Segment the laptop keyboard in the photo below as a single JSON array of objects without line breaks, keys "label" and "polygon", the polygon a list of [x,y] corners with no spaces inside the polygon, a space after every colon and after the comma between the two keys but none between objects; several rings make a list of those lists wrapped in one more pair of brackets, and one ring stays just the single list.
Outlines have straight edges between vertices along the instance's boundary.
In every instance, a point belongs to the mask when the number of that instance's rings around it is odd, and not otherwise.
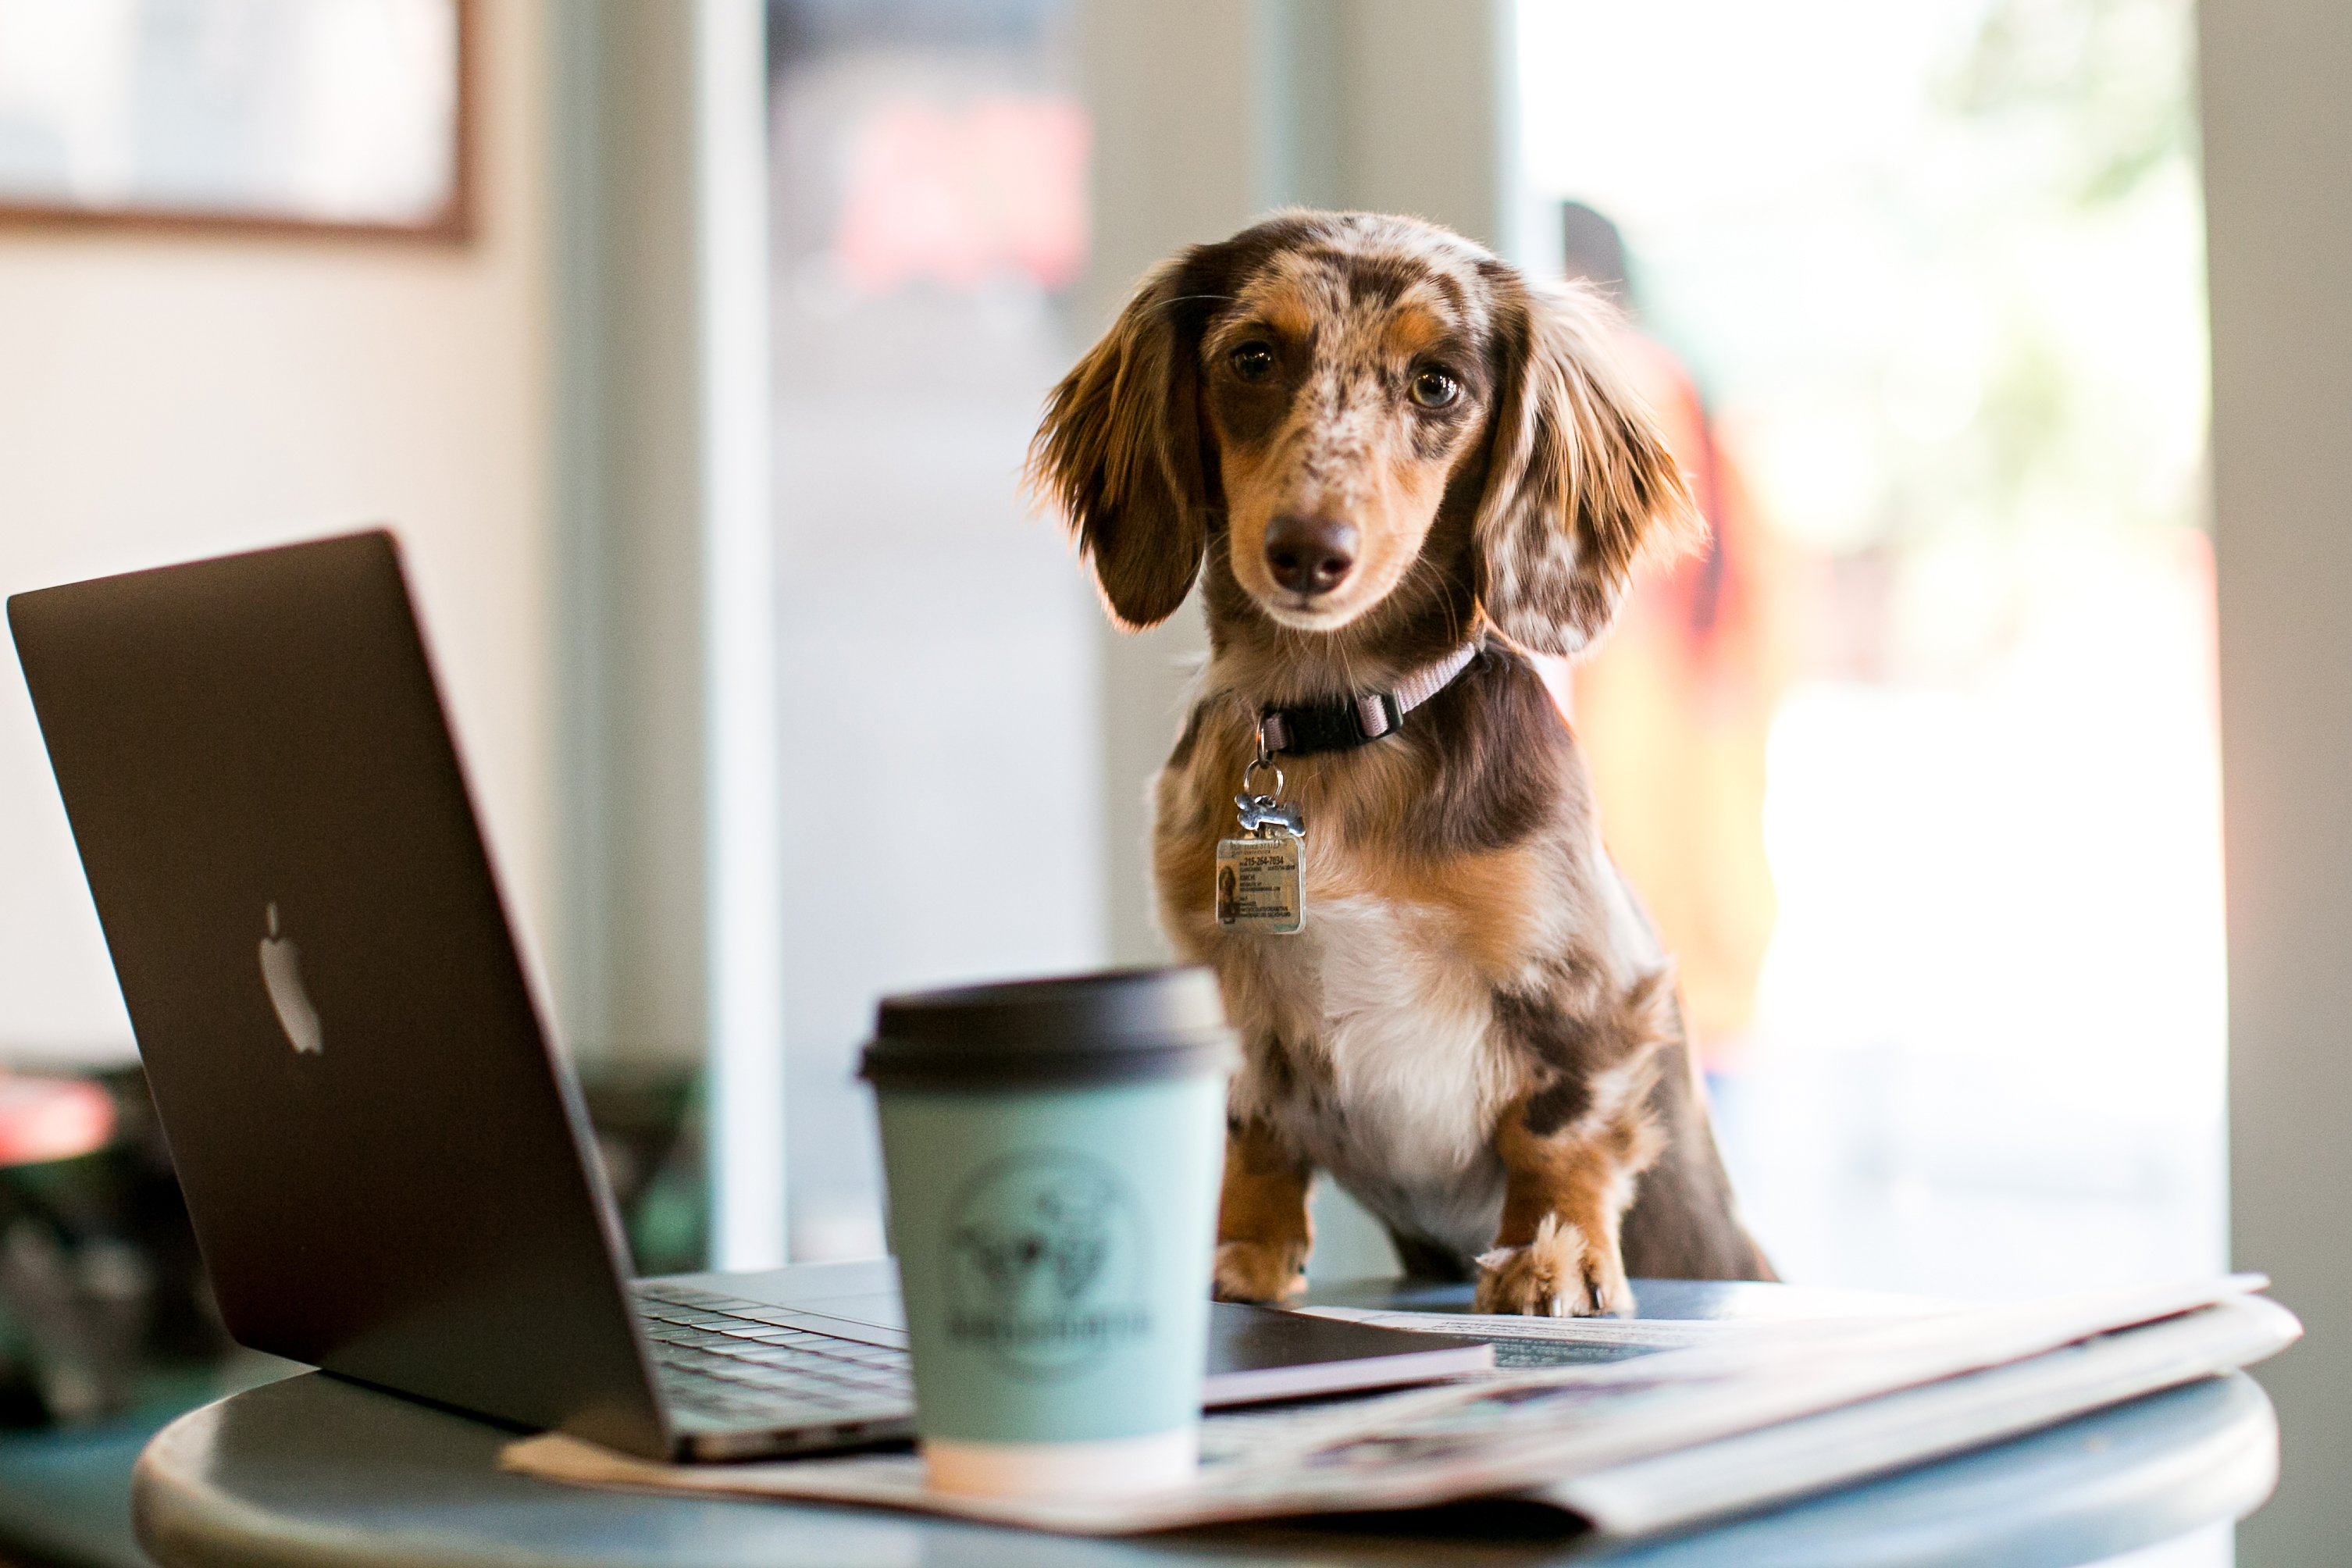
[{"label": "laptop keyboard", "polygon": [[836,1423],[907,1415],[912,1409],[911,1373],[902,1332],[667,1282],[639,1282],[635,1290],[664,1394],[678,1412],[746,1428],[802,1423]]}]

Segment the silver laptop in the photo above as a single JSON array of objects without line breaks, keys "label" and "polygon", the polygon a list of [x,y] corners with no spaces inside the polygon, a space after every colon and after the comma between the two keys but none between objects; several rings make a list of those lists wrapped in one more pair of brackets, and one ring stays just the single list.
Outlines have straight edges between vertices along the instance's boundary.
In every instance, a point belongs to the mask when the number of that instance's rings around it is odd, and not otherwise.
[{"label": "silver laptop", "polygon": [[[225,1322],[239,1342],[342,1376],[533,1429],[558,1428],[650,1458],[725,1458],[866,1444],[911,1433],[912,1395],[894,1269],[887,1261],[626,1281],[625,1247],[573,1077],[551,1044],[517,954],[407,594],[394,539],[376,531],[23,594],[8,600],[9,623]],[[1217,1308],[1208,1402],[1236,1403],[1421,1380],[1492,1363],[1488,1345],[1249,1309]]]}]

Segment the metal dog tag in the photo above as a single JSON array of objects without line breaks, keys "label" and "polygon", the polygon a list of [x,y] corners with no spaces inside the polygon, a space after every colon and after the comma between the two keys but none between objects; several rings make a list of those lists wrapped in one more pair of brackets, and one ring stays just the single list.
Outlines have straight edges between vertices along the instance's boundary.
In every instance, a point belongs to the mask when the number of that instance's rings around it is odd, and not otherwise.
[{"label": "metal dog tag", "polygon": [[[1221,840],[1217,851],[1214,908],[1218,923],[1227,929],[1274,934],[1297,934],[1303,925],[1304,893],[1299,853],[1306,829],[1300,806],[1279,801],[1284,774],[1271,760],[1263,731],[1259,731],[1257,758],[1244,770],[1242,793],[1235,795],[1239,826],[1247,836]],[[1273,792],[1253,793],[1251,781],[1262,772],[1273,773]]]},{"label": "metal dog tag", "polygon": [[1272,934],[1296,934],[1303,924],[1303,882],[1300,867],[1300,840],[1282,831],[1260,829],[1260,836],[1222,839],[1217,849],[1215,909],[1219,924],[1227,929]]}]

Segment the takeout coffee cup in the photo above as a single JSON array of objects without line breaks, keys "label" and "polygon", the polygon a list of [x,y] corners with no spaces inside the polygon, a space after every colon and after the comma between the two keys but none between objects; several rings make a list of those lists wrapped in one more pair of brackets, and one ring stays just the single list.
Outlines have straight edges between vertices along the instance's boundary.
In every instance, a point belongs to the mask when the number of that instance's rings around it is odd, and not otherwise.
[{"label": "takeout coffee cup", "polygon": [[1225,1083],[1236,1058],[1213,974],[1202,968],[1118,972],[937,991],[885,999],[860,1073],[875,1086],[886,1169],[890,1245],[898,1260],[928,1480],[941,1490],[1018,1496],[1103,1495],[1181,1484],[1193,1473],[1197,1453]]}]

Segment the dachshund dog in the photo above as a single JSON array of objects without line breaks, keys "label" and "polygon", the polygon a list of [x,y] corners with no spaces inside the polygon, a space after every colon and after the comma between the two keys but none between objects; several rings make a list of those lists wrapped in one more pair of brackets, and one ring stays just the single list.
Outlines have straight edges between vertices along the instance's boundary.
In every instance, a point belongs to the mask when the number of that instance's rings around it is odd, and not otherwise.
[{"label": "dachshund dog", "polygon": [[[1112,328],[1054,390],[1030,456],[1030,485],[1065,518],[1116,623],[1132,630],[1165,621],[1202,577],[1212,652],[1155,793],[1154,873],[1162,929],[1183,958],[1214,966],[1245,1058],[1232,1088],[1213,1289],[1221,1300],[1284,1301],[1303,1289],[1313,1173],[1326,1171],[1385,1225],[1410,1272],[1475,1282],[1478,1310],[1553,1316],[1630,1312],[1629,1276],[1770,1279],[1772,1272],[1738,1222],[1685,1036],[1669,957],[1604,850],[1580,751],[1528,654],[1574,655],[1603,633],[1643,549],[1688,544],[1699,530],[1682,474],[1607,353],[1611,317],[1594,295],[1538,289],[1485,250],[1437,226],[1400,216],[1288,212],[1149,272]],[[1277,767],[1292,810],[1305,912],[1296,935],[1239,923],[1219,887],[1218,846]]]}]

